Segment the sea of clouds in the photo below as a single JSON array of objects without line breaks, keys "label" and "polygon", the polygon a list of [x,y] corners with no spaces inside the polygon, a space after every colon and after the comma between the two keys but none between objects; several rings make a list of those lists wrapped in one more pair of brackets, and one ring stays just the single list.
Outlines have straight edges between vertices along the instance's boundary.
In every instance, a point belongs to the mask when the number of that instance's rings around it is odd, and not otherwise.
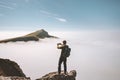
[{"label": "sea of clouds", "polygon": [[[39,78],[44,75],[50,72],[57,71],[59,57],[60,55],[60,49],[59,51],[56,47],[56,44],[62,42],[62,40],[67,40],[68,44],[71,48],[72,49],[70,57],[67,59],[68,71],[75,69],[77,72],[77,80],[120,80],[120,35],[120,31],[111,31],[103,30],[105,31],[99,30],[83,30],[79,31],[71,31],[64,32],[66,31],[60,32],[49,32],[49,34],[59,37],[61,39],[40,39],[40,41],[38,42],[31,41],[29,42],[19,42],[11,43],[13,42],[8,43],[4,43],[0,44],[0,58],[6,58],[16,62],[19,64],[26,76],[31,77],[32,80]],[[24,35],[30,32],[30,31],[25,32],[13,31],[15,32],[7,31],[4,31],[0,32],[0,40],[3,39],[15,37]],[[63,65],[62,68],[63,70]]]}]

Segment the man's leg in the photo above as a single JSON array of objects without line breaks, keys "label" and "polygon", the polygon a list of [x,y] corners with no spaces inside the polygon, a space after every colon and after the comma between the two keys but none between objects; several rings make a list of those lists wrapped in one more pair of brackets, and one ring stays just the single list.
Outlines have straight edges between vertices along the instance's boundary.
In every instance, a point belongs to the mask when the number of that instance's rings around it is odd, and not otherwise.
[{"label": "man's leg", "polygon": [[58,74],[62,73],[61,72],[61,68],[62,60],[60,57],[58,65]]},{"label": "man's leg", "polygon": [[64,62],[64,72],[66,75],[67,71],[67,63],[66,65],[67,59],[65,57]]}]

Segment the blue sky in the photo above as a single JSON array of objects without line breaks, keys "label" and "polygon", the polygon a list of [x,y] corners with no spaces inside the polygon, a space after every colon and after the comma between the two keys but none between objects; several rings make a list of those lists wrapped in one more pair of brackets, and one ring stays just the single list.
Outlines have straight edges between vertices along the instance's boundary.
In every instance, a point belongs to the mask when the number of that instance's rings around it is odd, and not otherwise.
[{"label": "blue sky", "polygon": [[120,29],[120,0],[0,0],[0,30],[34,30],[44,28],[44,29],[57,30],[70,30],[93,29]]}]

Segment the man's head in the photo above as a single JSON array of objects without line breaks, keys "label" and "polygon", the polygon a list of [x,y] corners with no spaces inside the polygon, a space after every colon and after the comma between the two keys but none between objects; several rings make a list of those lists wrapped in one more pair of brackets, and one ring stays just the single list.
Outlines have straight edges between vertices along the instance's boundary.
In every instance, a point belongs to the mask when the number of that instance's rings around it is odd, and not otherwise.
[{"label": "man's head", "polygon": [[63,44],[66,44],[68,42],[65,40],[63,40]]}]

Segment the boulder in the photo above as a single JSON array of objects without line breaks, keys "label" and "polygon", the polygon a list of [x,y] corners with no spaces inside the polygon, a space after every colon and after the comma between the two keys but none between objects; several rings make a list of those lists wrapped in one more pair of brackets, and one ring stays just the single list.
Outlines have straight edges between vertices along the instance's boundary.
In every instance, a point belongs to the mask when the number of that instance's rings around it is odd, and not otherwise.
[{"label": "boulder", "polygon": [[71,70],[73,71],[68,72],[70,73],[64,74],[62,70],[62,72],[59,76],[58,72],[52,72],[48,74],[47,74],[44,76],[38,79],[35,80],[76,80],[76,74],[77,74],[75,70]]},{"label": "boulder", "polygon": [[26,76],[23,72],[19,65],[15,62],[8,59],[4,59],[0,58],[0,76],[13,76],[26,77]]}]

